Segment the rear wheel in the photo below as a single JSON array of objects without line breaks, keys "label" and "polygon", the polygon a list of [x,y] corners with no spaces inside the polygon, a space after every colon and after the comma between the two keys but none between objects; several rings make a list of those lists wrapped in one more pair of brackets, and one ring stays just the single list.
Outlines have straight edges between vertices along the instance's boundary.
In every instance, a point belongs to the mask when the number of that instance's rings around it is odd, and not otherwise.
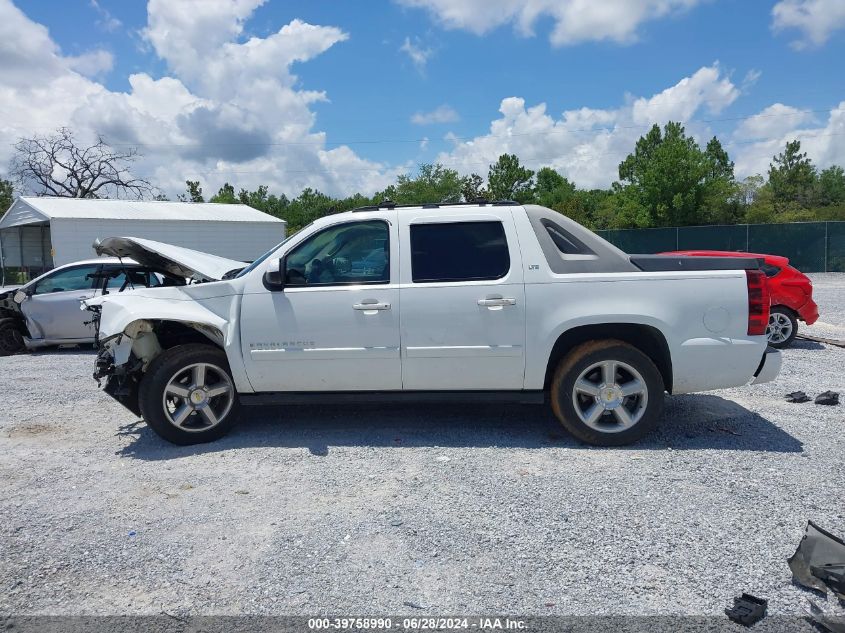
[{"label": "rear wheel", "polygon": [[654,429],[662,411],[664,396],[664,387],[661,374],[651,359],[633,346],[618,340],[588,341],[572,350],[561,362],[551,384],[551,401],[554,412],[565,429],[581,441],[600,446],[617,446],[634,442]]},{"label": "rear wheel", "polygon": [[188,344],[166,350],[151,363],[141,382],[139,393],[139,403],[142,416],[148,424],[158,435],[175,444],[186,445],[208,442],[220,438],[230,430],[237,420],[238,408],[237,396],[225,353],[219,349],[205,344]]},{"label": "rear wheel", "polygon": [[798,322],[794,311],[784,306],[773,306],[770,311],[769,323],[766,332],[768,344],[776,348],[784,348],[790,345],[797,334],[798,328]]},{"label": "rear wheel", "polygon": [[16,354],[25,351],[26,348],[24,342],[23,334],[19,320],[16,318],[0,318],[0,356],[4,356]]}]

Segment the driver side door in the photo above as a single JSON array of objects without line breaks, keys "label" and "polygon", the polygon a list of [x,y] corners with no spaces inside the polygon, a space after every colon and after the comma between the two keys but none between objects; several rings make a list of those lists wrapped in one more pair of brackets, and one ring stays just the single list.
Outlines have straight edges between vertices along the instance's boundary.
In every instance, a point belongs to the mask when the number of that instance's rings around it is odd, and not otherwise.
[{"label": "driver side door", "polygon": [[95,335],[90,313],[80,309],[80,301],[95,295],[95,279],[98,265],[93,264],[65,268],[43,278],[35,286],[32,294],[21,305],[21,310],[27,321],[28,327],[34,338],[38,339],[62,341],[94,340]]},{"label": "driver side door", "polygon": [[399,340],[398,239],[394,212],[380,212],[379,217],[343,222],[319,229],[291,248],[286,257],[286,287],[282,290],[267,290],[256,274],[244,296],[241,311],[241,337],[244,361],[249,380],[256,392],[301,391],[365,391],[400,390],[402,385]]}]

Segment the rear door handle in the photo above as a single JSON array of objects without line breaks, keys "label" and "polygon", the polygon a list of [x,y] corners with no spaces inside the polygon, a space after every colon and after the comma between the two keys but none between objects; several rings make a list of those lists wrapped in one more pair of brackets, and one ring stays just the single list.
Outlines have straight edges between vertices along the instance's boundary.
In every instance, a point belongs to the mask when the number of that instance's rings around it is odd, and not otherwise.
[{"label": "rear door handle", "polygon": [[487,298],[485,299],[479,299],[477,303],[479,306],[488,307],[494,307],[511,306],[516,305],[516,298]]},{"label": "rear door handle", "polygon": [[365,311],[365,312],[376,311],[391,310],[391,303],[382,303],[374,302],[372,303],[357,303],[352,306],[354,310]]}]

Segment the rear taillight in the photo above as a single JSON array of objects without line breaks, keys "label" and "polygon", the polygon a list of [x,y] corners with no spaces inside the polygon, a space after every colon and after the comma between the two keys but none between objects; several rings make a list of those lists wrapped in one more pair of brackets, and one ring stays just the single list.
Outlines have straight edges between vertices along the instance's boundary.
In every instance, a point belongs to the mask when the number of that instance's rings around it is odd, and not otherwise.
[{"label": "rear taillight", "polygon": [[747,287],[748,295],[748,318],[747,335],[762,335],[766,333],[769,319],[770,299],[766,276],[761,270],[746,270]]}]

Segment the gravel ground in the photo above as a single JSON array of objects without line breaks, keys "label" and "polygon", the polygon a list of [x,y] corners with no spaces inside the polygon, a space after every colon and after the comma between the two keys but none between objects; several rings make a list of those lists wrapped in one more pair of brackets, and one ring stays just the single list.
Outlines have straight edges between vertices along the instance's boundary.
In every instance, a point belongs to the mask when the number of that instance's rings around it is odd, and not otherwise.
[{"label": "gravel ground", "polygon": [[[308,407],[254,410],[232,435],[213,444],[182,448],[168,445],[94,386],[91,377],[93,355],[73,350],[0,359],[0,517],[0,614],[283,614],[360,613],[685,614],[718,615],[743,590],[768,598],[771,614],[803,614],[807,593],[792,585],[786,558],[795,550],[808,518],[835,533],[845,536],[845,408],[786,403],[781,395],[799,389],[813,395],[828,389],[845,392],[845,349],[800,340],[785,353],[783,373],[774,384],[670,398],[660,432],[634,447],[601,450],[580,445],[564,434],[544,406],[449,407],[402,406]],[[813,275],[822,321],[804,332],[845,340],[845,274]]]}]

